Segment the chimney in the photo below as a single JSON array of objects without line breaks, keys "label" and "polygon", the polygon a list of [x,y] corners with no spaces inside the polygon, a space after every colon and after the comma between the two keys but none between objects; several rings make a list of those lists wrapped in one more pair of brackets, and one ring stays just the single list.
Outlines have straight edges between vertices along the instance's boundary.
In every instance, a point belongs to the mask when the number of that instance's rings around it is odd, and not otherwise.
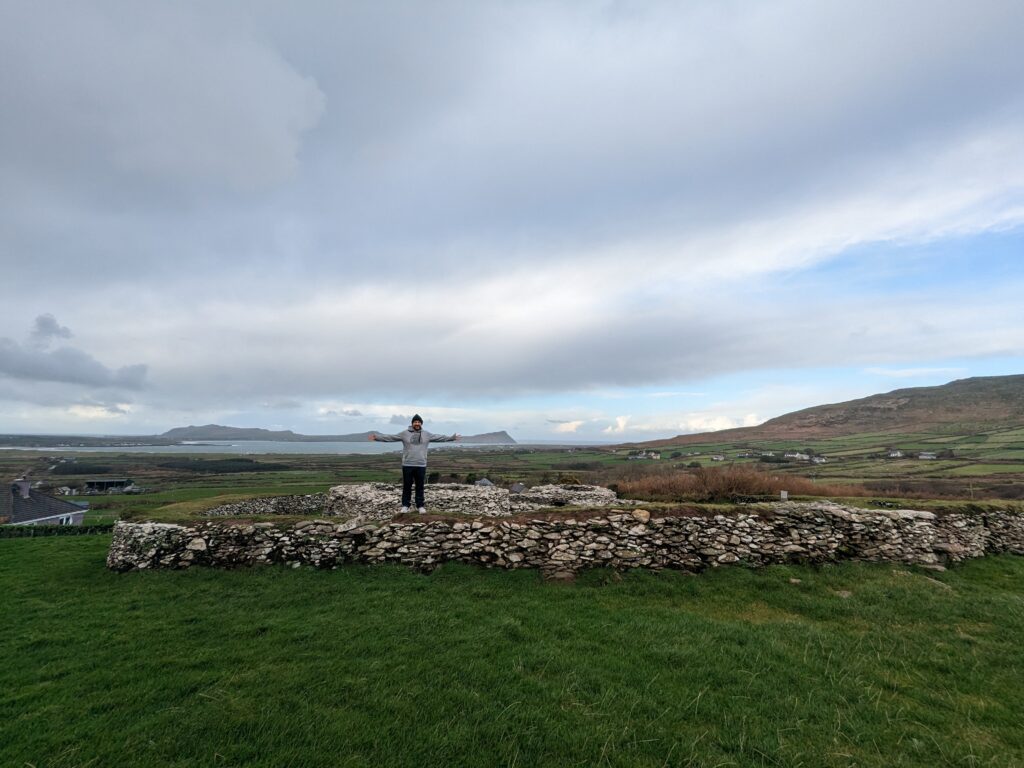
[{"label": "chimney", "polygon": [[14,481],[11,489],[13,494],[18,494],[21,498],[26,499],[30,498],[31,481],[24,479],[19,479]]}]

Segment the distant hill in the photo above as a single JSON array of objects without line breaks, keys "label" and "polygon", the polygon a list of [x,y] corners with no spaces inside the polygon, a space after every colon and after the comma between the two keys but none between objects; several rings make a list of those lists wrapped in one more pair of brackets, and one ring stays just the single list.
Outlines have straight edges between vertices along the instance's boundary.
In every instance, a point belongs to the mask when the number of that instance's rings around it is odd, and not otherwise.
[{"label": "distant hill", "polygon": [[636,444],[651,447],[663,447],[698,443],[836,437],[868,432],[887,433],[958,431],[965,434],[1024,424],[1024,375],[967,378],[938,386],[901,389],[846,402],[816,406],[777,417],[758,426],[687,435]]},{"label": "distant hill", "polygon": [[[290,430],[275,431],[258,428],[241,428],[212,424],[200,426],[176,427],[156,437],[164,440],[183,441],[231,440],[246,441],[250,440],[300,442],[362,442],[368,440],[370,432],[366,432],[338,435],[307,435],[296,433]],[[484,444],[504,444],[513,445],[517,442],[504,430],[473,435],[466,435],[461,438],[465,443]]]},{"label": "distant hill", "polygon": [[274,431],[258,428],[241,428],[211,424],[200,426],[177,427],[162,433],[159,437],[172,440],[277,440],[289,441],[301,439],[302,436],[290,430]]}]

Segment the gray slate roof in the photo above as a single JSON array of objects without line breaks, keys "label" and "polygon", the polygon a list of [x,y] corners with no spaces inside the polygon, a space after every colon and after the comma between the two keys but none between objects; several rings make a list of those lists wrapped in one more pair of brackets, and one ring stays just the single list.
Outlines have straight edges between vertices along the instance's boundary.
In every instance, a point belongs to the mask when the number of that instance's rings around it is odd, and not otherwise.
[{"label": "gray slate roof", "polygon": [[0,518],[11,518],[7,521],[12,524],[24,523],[41,518],[84,511],[82,507],[76,504],[32,490],[28,499],[22,498],[17,489],[12,490],[11,484],[4,487],[0,486]]}]

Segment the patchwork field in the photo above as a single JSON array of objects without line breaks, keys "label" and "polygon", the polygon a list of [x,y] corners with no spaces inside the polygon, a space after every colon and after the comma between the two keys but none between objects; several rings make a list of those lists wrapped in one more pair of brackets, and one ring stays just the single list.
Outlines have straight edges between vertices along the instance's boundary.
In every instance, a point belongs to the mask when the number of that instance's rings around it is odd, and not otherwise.
[{"label": "patchwork field", "polygon": [[[866,434],[823,440],[708,443],[661,449],[660,460],[632,460],[629,447],[554,448],[546,449],[522,447],[434,451],[428,482],[471,482],[483,476],[499,484],[573,482],[618,486],[650,475],[666,477],[698,467],[751,467],[782,477],[794,475],[824,486],[854,486],[878,498],[1024,499],[1024,429],[1016,428],[972,434]],[[121,517],[148,517],[169,504],[220,497],[244,497],[321,492],[338,483],[376,481],[399,482],[400,474],[395,455],[330,455],[190,456],[131,453],[53,453],[17,450],[0,452],[0,475],[12,478],[27,472],[50,488],[80,485],[86,480],[129,476],[147,492],[136,495],[97,495],[85,497],[93,508],[87,522],[106,522]],[[783,458],[788,451],[823,457],[823,464]],[[937,454],[937,459],[916,458],[924,450]],[[893,449],[903,452],[902,458],[888,458]]]}]

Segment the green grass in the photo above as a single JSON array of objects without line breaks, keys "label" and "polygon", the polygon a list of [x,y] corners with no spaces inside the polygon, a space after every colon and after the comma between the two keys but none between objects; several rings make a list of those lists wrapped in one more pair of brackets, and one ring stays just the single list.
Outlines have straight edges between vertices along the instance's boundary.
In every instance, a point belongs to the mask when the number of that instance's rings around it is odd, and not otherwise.
[{"label": "green grass", "polygon": [[0,540],[0,765],[9,766],[485,766],[1011,766],[1024,764],[1024,643],[1024,558],[990,558],[937,575],[885,565],[849,565],[821,568],[723,569],[702,575],[590,572],[574,584],[545,583],[534,573],[446,567],[428,576],[397,568],[347,567],[332,571],[268,569],[113,574],[103,568],[107,536]]},{"label": "green grass", "polygon": [[954,468],[948,474],[952,476],[984,476],[998,474],[1013,474],[1021,472],[1021,466],[1018,464],[973,464]]}]

